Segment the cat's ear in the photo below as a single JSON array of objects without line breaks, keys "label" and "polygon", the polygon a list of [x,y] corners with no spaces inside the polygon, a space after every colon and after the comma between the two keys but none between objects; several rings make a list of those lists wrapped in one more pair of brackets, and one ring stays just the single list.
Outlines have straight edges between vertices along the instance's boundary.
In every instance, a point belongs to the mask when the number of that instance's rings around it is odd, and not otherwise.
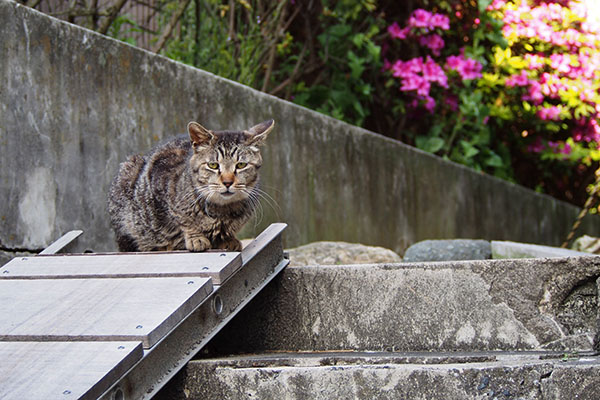
[{"label": "cat's ear", "polygon": [[270,119],[252,127],[244,132],[246,139],[246,145],[260,145],[264,143],[264,141],[273,128],[275,124],[274,120]]},{"label": "cat's ear", "polygon": [[215,135],[209,130],[205,128],[197,122],[192,121],[188,125],[187,130],[188,128],[188,133],[192,142],[194,146],[206,146],[210,144],[215,139]]}]

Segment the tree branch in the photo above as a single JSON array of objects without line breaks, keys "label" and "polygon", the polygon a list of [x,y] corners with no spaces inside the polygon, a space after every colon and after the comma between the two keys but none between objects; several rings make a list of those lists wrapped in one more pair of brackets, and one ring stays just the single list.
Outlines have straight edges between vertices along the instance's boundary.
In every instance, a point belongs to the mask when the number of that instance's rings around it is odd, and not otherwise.
[{"label": "tree branch", "polygon": [[168,25],[163,33],[160,38],[156,46],[152,50],[153,52],[158,53],[162,50],[166,43],[166,42],[170,37],[176,25],[191,1],[192,0],[186,0],[181,3],[179,8],[177,9]]},{"label": "tree branch", "polygon": [[117,17],[119,13],[125,4],[129,0],[119,0],[113,7],[108,8],[108,15],[107,19],[103,22],[98,31],[98,32],[102,34],[106,34],[111,25]]}]

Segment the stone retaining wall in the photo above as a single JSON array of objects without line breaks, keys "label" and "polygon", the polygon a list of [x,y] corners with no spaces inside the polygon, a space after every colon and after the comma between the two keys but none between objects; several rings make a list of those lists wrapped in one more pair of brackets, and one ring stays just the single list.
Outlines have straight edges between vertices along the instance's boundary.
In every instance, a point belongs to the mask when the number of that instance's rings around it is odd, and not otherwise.
[{"label": "stone retaining wall", "polygon": [[[212,129],[242,129],[269,118],[276,119],[276,129],[264,151],[263,188],[270,196],[258,218],[246,228],[243,236],[252,236],[273,221],[288,222],[287,247],[318,240],[337,240],[383,246],[402,254],[409,245],[423,239],[464,237],[529,242],[556,245],[566,236],[579,209],[567,204],[440,159],[384,137],[316,113],[246,87],[38,13],[9,0],[0,0],[0,153],[0,251],[38,251],[72,228],[85,230],[79,250],[113,251],[115,247],[106,212],[105,197],[109,183],[119,164],[128,154],[145,151],[162,139],[185,130],[188,120],[195,120]],[[586,220],[582,231],[598,235],[600,228]]]}]

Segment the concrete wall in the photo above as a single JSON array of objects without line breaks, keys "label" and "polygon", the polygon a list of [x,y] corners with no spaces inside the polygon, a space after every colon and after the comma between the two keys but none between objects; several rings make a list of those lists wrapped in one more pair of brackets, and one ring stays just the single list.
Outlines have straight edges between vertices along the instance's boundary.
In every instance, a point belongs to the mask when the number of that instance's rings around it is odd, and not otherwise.
[{"label": "concrete wall", "polygon": [[[104,251],[115,250],[105,208],[105,193],[120,161],[130,153],[146,151],[159,140],[184,131],[188,120],[196,120],[213,129],[242,129],[269,118],[276,119],[276,129],[264,151],[263,185],[276,205],[264,204],[263,216],[247,226],[243,236],[250,236],[275,220],[289,223],[286,238],[288,246],[319,240],[339,240],[381,245],[402,253],[407,246],[421,239],[466,237],[520,241],[558,245],[565,236],[578,212],[577,208],[434,157],[404,145],[215,76],[51,18],[7,0],[0,0],[0,246],[3,250],[34,251],[43,248],[68,230],[79,228],[86,232],[78,247]],[[600,228],[587,221],[581,232],[599,234]]]}]

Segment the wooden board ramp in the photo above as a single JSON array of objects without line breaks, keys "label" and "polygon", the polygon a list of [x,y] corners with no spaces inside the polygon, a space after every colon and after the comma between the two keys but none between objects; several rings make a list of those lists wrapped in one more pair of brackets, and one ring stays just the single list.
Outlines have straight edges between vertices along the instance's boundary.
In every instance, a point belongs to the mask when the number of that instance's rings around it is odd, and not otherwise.
[{"label": "wooden board ramp", "polygon": [[150,398],[176,373],[271,280],[289,263],[284,257],[281,234],[286,224],[272,224],[240,252],[213,252],[199,253],[177,252],[91,254],[49,254],[66,245],[81,233],[69,233],[50,246],[44,255],[16,258],[0,269],[0,399],[118,399],[122,400]]}]

